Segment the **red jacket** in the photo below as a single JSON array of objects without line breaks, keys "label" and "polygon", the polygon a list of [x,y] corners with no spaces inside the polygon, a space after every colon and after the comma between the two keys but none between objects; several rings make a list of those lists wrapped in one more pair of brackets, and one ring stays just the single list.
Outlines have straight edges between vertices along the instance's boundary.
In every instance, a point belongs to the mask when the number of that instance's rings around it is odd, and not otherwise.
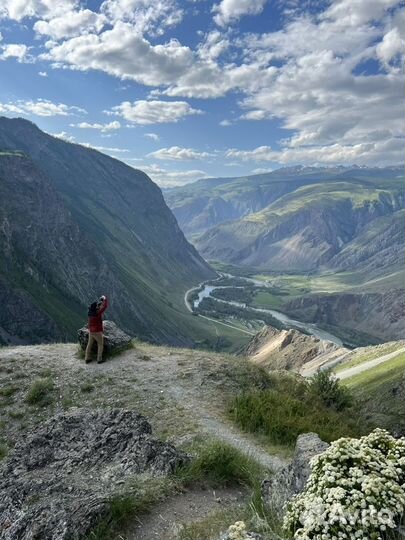
[{"label": "red jacket", "polygon": [[103,332],[103,320],[102,316],[104,312],[107,309],[108,305],[108,301],[106,297],[104,301],[98,310],[97,315],[88,317],[88,328],[90,333],[101,332]]}]

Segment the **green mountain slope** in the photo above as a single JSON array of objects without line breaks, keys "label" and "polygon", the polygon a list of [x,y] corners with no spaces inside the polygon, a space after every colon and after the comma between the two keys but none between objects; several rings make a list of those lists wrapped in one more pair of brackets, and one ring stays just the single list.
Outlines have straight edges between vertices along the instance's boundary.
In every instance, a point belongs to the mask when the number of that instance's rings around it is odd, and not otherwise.
[{"label": "green mountain slope", "polygon": [[204,179],[185,186],[169,189],[164,192],[165,199],[172,210],[185,234],[190,238],[228,220],[236,220],[252,213],[258,212],[285,195],[293,192],[303,186],[320,183],[348,181],[363,186],[389,188],[397,183],[399,177],[403,177],[403,170],[397,167],[390,167],[383,169],[375,168],[343,167],[327,168],[305,167],[281,168],[270,173],[236,178]]},{"label": "green mountain slope", "polygon": [[[127,331],[158,342],[192,344],[193,324],[182,303],[183,293],[191,285],[215,274],[187,241],[165,203],[160,190],[145,174],[99,152],[59,140],[42,132],[33,124],[24,120],[0,118],[1,179],[0,220],[0,242],[10,250],[10,257],[3,248],[0,258],[2,272],[0,282],[1,300],[15,294],[14,307],[24,298],[21,307],[15,307],[2,316],[11,327],[2,331],[9,339],[34,341],[72,336],[74,329],[85,320],[85,305],[103,291],[111,297],[110,316]],[[41,312],[43,323],[36,339],[36,327],[34,323],[28,335],[24,335],[21,314],[28,310]],[[10,151],[17,151],[26,155],[9,155]]]},{"label": "green mountain slope", "polygon": [[[211,229],[195,240],[196,246],[206,258],[225,262],[274,271],[309,271],[324,267],[349,267],[354,270],[357,264],[377,253],[383,237],[387,255],[385,265],[391,264],[393,256],[403,248],[403,236],[397,228],[403,214],[395,214],[404,208],[403,184],[399,181],[388,189],[346,181],[320,183],[302,187],[278,199],[260,212],[251,214],[237,221],[229,221]],[[352,252],[360,249],[363,244],[368,247],[355,257]],[[391,227],[396,230],[395,236],[390,233]],[[370,245],[372,235],[374,247]],[[374,233],[369,230],[372,225]],[[342,252],[340,260],[337,256]]]}]

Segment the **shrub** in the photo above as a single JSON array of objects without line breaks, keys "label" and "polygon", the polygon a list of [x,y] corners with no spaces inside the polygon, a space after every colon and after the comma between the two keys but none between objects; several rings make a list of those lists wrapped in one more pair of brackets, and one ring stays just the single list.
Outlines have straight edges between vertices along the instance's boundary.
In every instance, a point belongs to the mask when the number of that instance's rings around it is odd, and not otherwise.
[{"label": "shrub", "polygon": [[323,440],[330,441],[342,436],[355,436],[360,432],[357,423],[357,419],[326,407],[320,400],[314,399],[307,391],[298,396],[293,392],[275,388],[275,389],[248,391],[234,397],[231,402],[230,411],[231,418],[245,431],[264,434],[270,439],[272,443],[292,446],[295,442],[298,435],[302,433],[314,431],[318,433]]},{"label": "shrub", "polygon": [[299,495],[289,503],[284,522],[285,532],[297,540],[305,540],[320,539],[324,540],[341,539],[379,540],[393,536],[388,535],[397,527],[405,508],[405,438],[395,440],[386,430],[376,429],[370,435],[357,439],[343,438],[336,441],[323,453],[313,459],[311,463],[311,474],[304,492]]},{"label": "shrub", "polygon": [[42,407],[48,406],[52,403],[53,399],[54,384],[52,380],[48,378],[43,379],[38,379],[33,382],[27,394],[26,398],[26,402],[31,405],[36,405]]},{"label": "shrub", "polygon": [[310,392],[316,397],[322,400],[327,407],[332,407],[339,411],[340,411],[350,406],[353,402],[351,394],[348,388],[340,385],[339,380],[335,377],[330,369],[326,370],[318,370],[316,374],[310,379],[309,386]]},{"label": "shrub", "polygon": [[262,470],[260,466],[251,458],[232,446],[221,441],[213,441],[200,448],[196,457],[191,463],[177,472],[177,475],[182,483],[187,484],[200,481],[207,482],[212,486],[221,487],[238,484],[252,486],[258,478],[261,478]]}]

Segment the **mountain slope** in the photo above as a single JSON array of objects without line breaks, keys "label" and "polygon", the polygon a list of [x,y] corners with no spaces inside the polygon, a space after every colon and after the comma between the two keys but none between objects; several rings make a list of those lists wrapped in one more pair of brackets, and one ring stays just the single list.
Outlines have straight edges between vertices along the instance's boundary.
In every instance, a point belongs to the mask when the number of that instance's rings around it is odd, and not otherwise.
[{"label": "mountain slope", "polygon": [[190,238],[228,220],[237,220],[249,214],[258,212],[285,195],[307,185],[348,180],[356,184],[368,187],[382,186],[388,187],[392,183],[396,183],[398,176],[403,177],[403,170],[397,167],[390,167],[383,169],[376,168],[342,167],[328,168],[304,167],[291,167],[279,169],[270,173],[243,177],[212,179],[204,179],[185,186],[169,189],[164,192],[165,199],[172,210],[185,234]]},{"label": "mountain slope", "polygon": [[[54,327],[48,326],[48,339],[71,336],[74,328],[84,320],[86,304],[103,291],[111,297],[111,316],[127,331],[158,342],[192,344],[192,326],[182,304],[182,297],[188,286],[215,274],[183,236],[159,189],[145,174],[99,152],[59,140],[42,132],[33,124],[24,120],[0,118],[0,150],[23,152],[27,156],[0,154],[2,168],[1,185],[5,195],[0,200],[1,239],[13,250],[13,257],[0,256],[3,274],[0,286],[6,296],[9,290],[21,297],[25,295],[24,307],[28,304],[35,310],[40,309],[42,316],[53,321]],[[53,309],[51,287],[58,287],[56,297],[61,305],[68,301],[74,306],[68,315]],[[23,325],[17,322],[14,329],[4,330],[16,339],[35,340],[35,330],[30,337],[21,334]],[[65,244],[60,240],[66,230],[75,231]],[[18,321],[22,309],[17,308],[12,320]],[[10,195],[15,197],[12,209],[8,202]],[[25,243],[21,241],[23,230],[27,230]],[[37,340],[46,338],[41,331]],[[7,220],[10,230],[3,228]],[[14,278],[22,273],[23,279]],[[35,243],[28,241],[35,237]]]},{"label": "mountain slope", "polygon": [[[404,208],[405,200],[402,183],[398,182],[389,189],[360,185],[354,182],[342,181],[304,186],[280,198],[260,212],[251,214],[239,220],[227,222],[209,230],[195,241],[196,246],[206,258],[247,266],[278,271],[308,271],[317,269],[323,266],[336,266],[343,263],[344,257],[340,262],[337,255],[352,242],[356,245],[355,251],[359,250],[364,242],[367,247],[363,256],[351,257],[349,247],[346,258],[351,270],[356,268],[355,264],[379,251],[380,236],[385,236],[385,251],[402,252],[403,238],[398,228],[394,236],[389,233],[394,219],[398,225],[402,214],[393,219],[394,214]],[[385,218],[375,227],[374,240],[374,250],[370,245],[370,234],[366,230],[379,218]]]}]

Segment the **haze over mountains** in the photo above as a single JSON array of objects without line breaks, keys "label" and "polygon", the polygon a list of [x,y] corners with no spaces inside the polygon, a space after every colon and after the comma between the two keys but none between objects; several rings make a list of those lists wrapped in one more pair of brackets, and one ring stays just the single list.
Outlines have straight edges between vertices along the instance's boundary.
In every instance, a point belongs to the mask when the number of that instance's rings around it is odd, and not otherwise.
[{"label": "haze over mountains", "polygon": [[186,320],[182,303],[184,291],[191,285],[215,274],[187,241],[163,199],[160,189],[145,174],[94,150],[60,140],[48,135],[26,120],[1,118],[0,123],[0,284],[0,339],[4,342],[35,342],[72,337],[86,319],[86,305],[103,292],[111,296],[110,316],[124,329],[143,338],[158,342],[192,344],[190,321]]}]

